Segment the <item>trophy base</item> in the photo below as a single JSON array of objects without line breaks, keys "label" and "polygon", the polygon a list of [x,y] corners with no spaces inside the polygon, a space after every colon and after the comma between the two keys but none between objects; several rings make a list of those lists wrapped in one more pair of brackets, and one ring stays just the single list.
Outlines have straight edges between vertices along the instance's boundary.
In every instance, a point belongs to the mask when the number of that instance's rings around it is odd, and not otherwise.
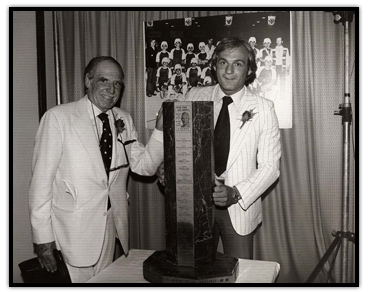
[{"label": "trophy base", "polygon": [[216,254],[216,260],[212,265],[199,267],[198,268],[179,266],[173,264],[166,259],[166,251],[157,251],[143,262],[143,275],[146,280],[152,283],[235,283],[238,275],[238,259],[223,254],[218,252]]}]

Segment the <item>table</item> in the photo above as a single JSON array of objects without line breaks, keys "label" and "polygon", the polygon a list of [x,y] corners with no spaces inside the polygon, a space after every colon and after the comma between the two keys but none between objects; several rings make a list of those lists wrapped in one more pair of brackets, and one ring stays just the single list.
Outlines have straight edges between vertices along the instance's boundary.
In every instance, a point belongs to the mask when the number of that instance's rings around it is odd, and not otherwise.
[{"label": "table", "polygon": [[[128,257],[122,256],[88,281],[85,283],[150,283],[143,278],[143,263],[149,256],[155,252],[154,250],[147,250],[131,249]],[[239,259],[239,274],[236,283],[273,283],[279,274],[280,266],[277,262],[252,260]]]}]

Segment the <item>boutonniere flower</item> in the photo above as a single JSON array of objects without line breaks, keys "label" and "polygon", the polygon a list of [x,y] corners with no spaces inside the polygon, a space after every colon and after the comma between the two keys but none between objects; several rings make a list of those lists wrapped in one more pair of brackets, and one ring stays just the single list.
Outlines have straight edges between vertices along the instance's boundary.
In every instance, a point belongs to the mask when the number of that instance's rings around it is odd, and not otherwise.
[{"label": "boutonniere flower", "polygon": [[119,135],[120,134],[125,130],[125,124],[123,120],[121,119],[119,119],[115,121],[115,126]]},{"label": "boutonniere flower", "polygon": [[241,117],[242,122],[242,126],[241,124],[240,129],[242,128],[244,124],[252,119],[256,113],[252,112],[255,110],[253,109],[249,110],[246,110],[242,115],[242,119]]}]

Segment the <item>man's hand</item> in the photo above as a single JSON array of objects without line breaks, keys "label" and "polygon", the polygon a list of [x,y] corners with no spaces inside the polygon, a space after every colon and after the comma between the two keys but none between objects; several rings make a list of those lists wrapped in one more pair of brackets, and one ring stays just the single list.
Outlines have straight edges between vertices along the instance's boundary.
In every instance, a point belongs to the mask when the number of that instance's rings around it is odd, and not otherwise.
[{"label": "man's hand", "polygon": [[160,166],[158,168],[156,174],[160,183],[164,186],[165,186],[164,179],[164,162],[162,162]]},{"label": "man's hand", "polygon": [[[156,124],[155,128],[160,131],[163,131],[163,110],[162,105],[158,113],[157,114],[156,120]],[[175,99],[168,99],[163,102],[176,102],[180,100]]]},{"label": "man's hand", "polygon": [[228,207],[234,203],[234,200],[235,192],[233,188],[229,186],[223,184],[215,178],[215,183],[216,185],[213,190],[213,194],[212,194],[215,205],[223,207]]},{"label": "man's hand", "polygon": [[37,244],[36,247],[36,252],[38,256],[38,259],[42,268],[44,268],[45,267],[48,272],[53,272],[57,270],[57,265],[53,254],[53,250],[57,248],[56,247],[54,240],[53,242],[42,244]]},{"label": "man's hand", "polygon": [[156,120],[156,124],[155,128],[160,131],[163,131],[163,112],[162,105],[157,115]]}]

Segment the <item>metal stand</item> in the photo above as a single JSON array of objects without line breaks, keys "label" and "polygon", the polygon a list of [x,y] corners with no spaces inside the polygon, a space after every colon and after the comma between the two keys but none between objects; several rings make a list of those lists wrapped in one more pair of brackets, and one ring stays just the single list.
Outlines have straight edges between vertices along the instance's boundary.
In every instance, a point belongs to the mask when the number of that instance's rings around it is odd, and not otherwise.
[{"label": "metal stand", "polygon": [[345,86],[344,103],[339,105],[339,110],[333,114],[342,116],[343,132],[343,196],[342,231],[336,232],[338,233],[333,232],[334,240],[306,282],[307,283],[312,283],[325,264],[332,253],[334,252],[334,256],[328,273],[327,282],[330,278],[332,282],[336,283],[334,278],[332,276],[332,272],[336,257],[341,245],[342,257],[342,267],[341,271],[342,283],[347,283],[348,270],[348,241],[352,241],[355,245],[355,234],[347,231],[348,229],[349,211],[349,191],[350,159],[350,128],[352,120],[349,86],[349,24],[353,19],[353,11],[334,11],[335,18],[334,22],[337,24],[342,21],[344,28],[344,41],[345,53],[344,58]]},{"label": "metal stand", "polygon": [[327,277],[326,283],[327,283],[329,279],[331,282],[336,283],[336,282],[332,274],[332,272],[338,252],[342,243],[343,243],[343,240],[352,241],[355,245],[355,234],[350,232],[343,232],[339,231],[337,232],[333,231],[331,235],[335,236],[334,241],[333,241],[328,249],[307,280],[306,283],[312,283],[318,275],[321,270],[322,270],[324,265],[328,260],[333,253],[333,257],[332,259],[330,268],[328,272]]}]

